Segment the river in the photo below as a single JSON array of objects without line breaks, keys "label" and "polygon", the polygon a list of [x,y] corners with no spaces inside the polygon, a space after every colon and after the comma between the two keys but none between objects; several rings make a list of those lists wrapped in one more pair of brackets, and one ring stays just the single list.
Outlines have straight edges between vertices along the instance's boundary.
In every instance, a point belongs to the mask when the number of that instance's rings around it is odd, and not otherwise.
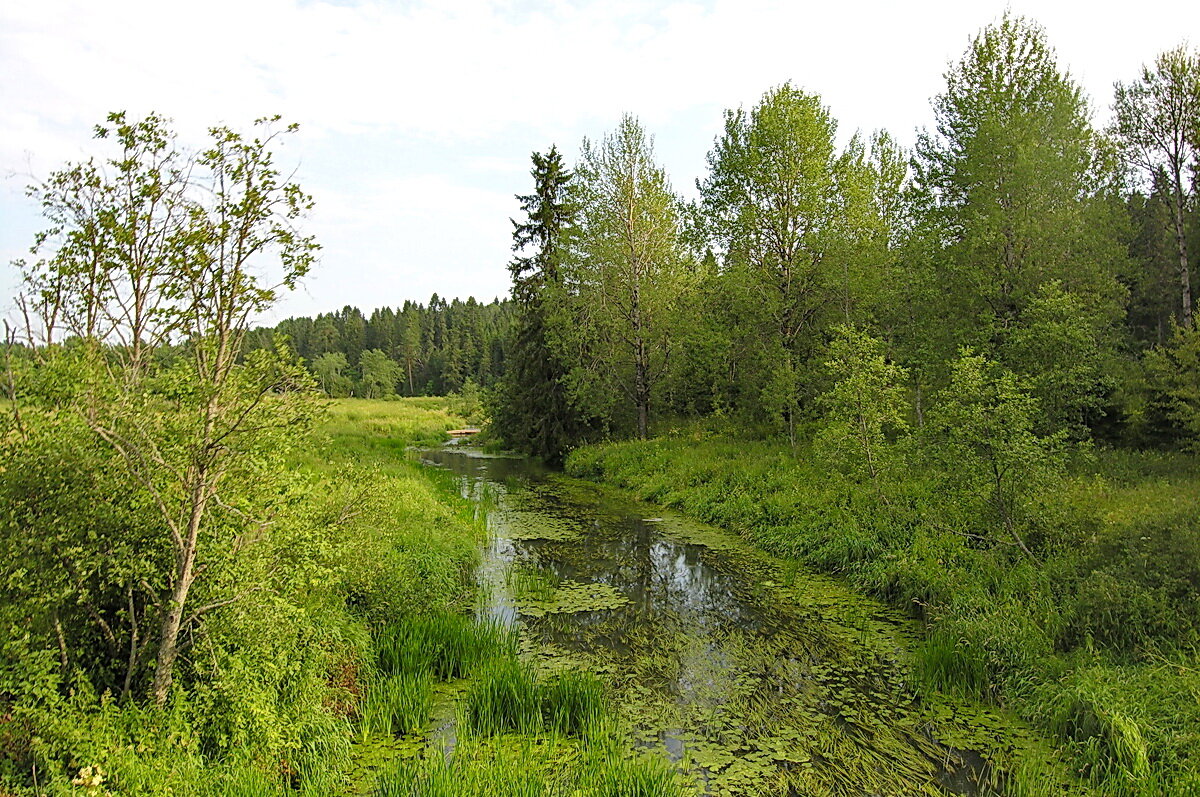
[{"label": "river", "polygon": [[421,452],[424,463],[455,473],[461,493],[486,520],[487,534],[478,569],[480,616],[519,626],[523,654],[547,673],[569,668],[592,670],[604,680],[637,746],[660,749],[688,773],[700,793],[719,795],[793,794],[797,795],[994,794],[1004,779],[990,761],[1028,744],[1027,734],[991,710],[934,696],[917,699],[906,662],[917,631],[910,620],[821,576],[807,573],[759,554],[733,535],[595,485],[563,477],[522,458],[484,455],[466,447],[453,446]]}]

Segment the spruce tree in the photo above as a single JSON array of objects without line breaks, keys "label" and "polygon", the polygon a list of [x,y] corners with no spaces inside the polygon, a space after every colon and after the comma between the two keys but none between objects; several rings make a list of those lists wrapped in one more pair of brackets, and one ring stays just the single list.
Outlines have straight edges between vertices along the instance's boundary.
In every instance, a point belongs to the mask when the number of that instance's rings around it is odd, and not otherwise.
[{"label": "spruce tree", "polygon": [[514,447],[553,463],[560,462],[566,451],[584,434],[588,425],[572,405],[565,382],[568,371],[555,347],[555,312],[563,291],[561,268],[573,232],[577,210],[570,197],[571,173],[554,145],[547,154],[532,153],[534,193],[516,196],[526,217],[520,222],[513,220],[513,251],[517,253],[509,267],[513,282],[512,293],[516,311],[506,376],[496,395],[493,417],[502,437]]}]

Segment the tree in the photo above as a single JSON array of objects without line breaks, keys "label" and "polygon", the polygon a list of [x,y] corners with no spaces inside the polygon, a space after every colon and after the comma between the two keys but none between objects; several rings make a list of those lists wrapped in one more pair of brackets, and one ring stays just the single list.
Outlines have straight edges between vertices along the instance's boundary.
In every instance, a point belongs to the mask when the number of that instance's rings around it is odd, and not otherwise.
[{"label": "tree", "polygon": [[583,366],[576,371],[578,396],[590,393],[607,395],[611,407],[618,408],[625,401],[633,411],[637,436],[647,437],[656,382],[666,368],[670,350],[669,317],[686,285],[678,205],[663,169],[654,163],[653,143],[633,116],[625,115],[615,132],[595,144],[585,140],[579,170],[582,216],[579,258],[571,286],[577,293],[578,323],[582,338]]},{"label": "tree", "polygon": [[1200,448],[1200,330],[1194,325],[1190,327],[1175,326],[1170,341],[1147,352],[1145,362],[1155,405],[1174,429],[1176,437],[1185,440],[1193,448]]},{"label": "tree", "polygon": [[1018,376],[994,361],[965,348],[953,364],[949,386],[940,391],[926,431],[926,451],[939,460],[940,470],[949,479],[951,499],[973,522],[985,521],[980,537],[990,538],[989,524],[997,522],[1027,556],[1034,556],[1024,538],[1024,528],[1033,521],[1033,506],[1065,468],[1064,434],[1040,435],[1034,431],[1040,407]]},{"label": "tree", "polygon": [[415,389],[413,375],[414,368],[422,362],[421,351],[421,325],[417,305],[404,310],[398,317],[400,325],[399,339],[397,344],[398,354],[405,370],[407,378],[407,395],[415,395]]},{"label": "tree", "polygon": [[1180,297],[1180,321],[1185,328],[1192,324],[1193,314],[1186,217],[1196,201],[1185,180],[1186,171],[1200,169],[1200,54],[1181,46],[1157,56],[1153,68],[1144,65],[1139,80],[1128,84],[1117,83],[1115,89],[1113,133],[1121,143],[1128,163],[1139,171],[1141,180],[1149,183],[1152,193],[1164,201],[1168,209],[1168,223],[1174,239]]},{"label": "tree", "polygon": [[[173,279],[179,276],[169,254],[173,251],[192,253],[188,216],[195,210],[186,195],[192,163],[177,147],[164,119],[152,114],[139,122],[127,122],[123,113],[115,113],[95,129],[96,138],[116,137],[120,153],[103,165],[93,159],[62,169],[28,191],[39,202],[50,227],[38,234],[32,253],[53,249],[52,257],[29,264],[18,262],[24,273],[24,289],[17,300],[25,315],[27,338],[52,345],[59,329],[85,340],[109,339],[120,345],[127,367],[136,372],[144,366],[148,351],[169,342],[184,320],[171,309],[183,300]],[[32,329],[35,318],[42,328]]]},{"label": "tree", "polygon": [[362,352],[360,356],[361,382],[361,395],[370,398],[379,398],[395,394],[395,387],[403,375],[401,367],[383,351],[379,349],[369,349]]},{"label": "tree", "polygon": [[312,363],[312,370],[317,379],[318,384],[327,395],[333,397],[344,397],[349,395],[350,385],[350,379],[342,372],[349,367],[345,355],[340,352],[330,352],[318,356]]},{"label": "tree", "polygon": [[905,189],[908,181],[909,157],[886,131],[878,131],[870,137],[869,147],[857,133],[835,163],[835,200],[838,204],[835,219],[836,242],[832,249],[842,271],[839,289],[844,324],[872,320],[894,302],[897,277],[895,259],[897,247],[907,224]]},{"label": "tree", "polygon": [[[37,309],[44,343],[50,343],[56,320],[68,318],[79,341],[70,347],[42,346],[45,375],[69,374],[47,400],[75,413],[121,463],[127,479],[139,486],[154,513],[169,567],[150,581],[149,620],[130,628],[132,657],[152,636],[156,647],[150,693],[159,705],[167,699],[183,633],[206,613],[240,596],[208,594],[209,602],[194,606],[193,589],[206,572],[219,572],[221,563],[263,535],[269,506],[256,505],[263,484],[279,476],[275,458],[310,415],[308,377],[283,345],[244,354],[243,343],[251,317],[269,307],[282,287],[292,288],[310,267],[317,245],[294,227],[312,201],[296,184],[282,178],[274,162],[275,119],[258,120],[261,136],[247,137],[223,126],[210,129],[208,147],[193,156],[178,149],[165,120],[153,115],[134,123],[118,112],[96,129],[97,138],[117,140],[120,153],[104,165],[69,166],[36,189],[52,225],[38,240],[39,247],[55,249],[51,258],[26,268],[25,307]],[[267,285],[257,273],[267,258],[278,258],[279,282]]]},{"label": "tree", "polygon": [[1112,361],[1105,356],[1110,347],[1101,330],[1089,316],[1088,309],[1078,296],[1064,291],[1059,281],[1053,281],[1043,284],[1030,300],[1021,318],[1021,323],[1011,333],[1005,351],[1006,359],[1026,380],[1042,411],[1038,431],[1048,433],[1061,429],[1078,438],[1086,437],[1088,426],[1100,414],[1105,397],[1115,386],[1111,374]]},{"label": "tree", "polygon": [[697,185],[701,193],[701,209],[708,238],[724,261],[731,290],[738,300],[734,309],[746,338],[742,347],[755,358],[758,372],[767,378],[758,386],[756,400],[763,410],[784,420],[793,442],[799,385],[797,381],[805,349],[811,343],[818,315],[835,294],[826,258],[835,239],[835,123],[818,98],[786,84],[769,91],[749,113],[741,109],[726,112],[724,133],[708,156],[709,176]]},{"label": "tree", "polygon": [[1094,223],[1106,209],[1107,193],[1115,181],[1101,142],[1091,129],[1082,92],[1070,77],[1060,71],[1042,29],[1029,21],[1007,15],[975,37],[963,58],[946,73],[946,90],[933,101],[937,128],[919,135],[916,162],[920,204],[929,237],[945,246],[936,256],[942,306],[928,309],[929,315],[946,318],[958,328],[944,338],[992,349],[1001,346],[1042,284],[1059,279],[1063,289],[1080,297],[1097,324],[1110,324],[1119,316],[1123,293],[1115,278],[1127,250],[1110,225]]},{"label": "tree", "polygon": [[822,429],[816,440],[817,447],[827,458],[861,481],[869,481],[883,504],[889,503],[885,487],[899,461],[892,442],[896,436],[907,432],[909,403],[905,385],[909,375],[905,369],[887,360],[883,342],[853,327],[839,327],[830,345],[825,367],[836,382],[820,399],[824,412]]},{"label": "tree", "polygon": [[513,220],[513,251],[518,253],[509,266],[512,282],[512,296],[517,308],[505,378],[497,396],[494,418],[502,436],[511,444],[549,462],[560,462],[564,454],[585,432],[587,425],[568,393],[567,378],[569,369],[556,342],[562,339],[563,268],[575,235],[578,207],[571,188],[573,176],[554,145],[547,154],[532,153],[534,193],[517,197],[525,217],[522,221]]}]

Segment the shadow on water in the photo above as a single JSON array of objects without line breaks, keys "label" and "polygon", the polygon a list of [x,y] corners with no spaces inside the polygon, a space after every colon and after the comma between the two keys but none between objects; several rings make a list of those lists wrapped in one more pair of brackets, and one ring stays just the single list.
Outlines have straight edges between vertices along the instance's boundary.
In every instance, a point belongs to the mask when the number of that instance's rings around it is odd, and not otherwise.
[{"label": "shadow on water", "polygon": [[[526,459],[488,455],[452,446],[421,452],[425,463],[456,473],[462,496],[475,502],[489,529],[478,572],[481,615],[520,626],[523,652],[546,672],[585,668],[604,678],[638,745],[663,747],[707,794],[998,794],[988,760],[963,746],[963,730],[981,722],[976,716],[960,721],[953,710],[935,718],[913,696],[897,658],[913,637],[909,622],[819,576],[788,574],[726,533],[551,472]],[[945,727],[958,726],[954,745],[941,738]]]}]

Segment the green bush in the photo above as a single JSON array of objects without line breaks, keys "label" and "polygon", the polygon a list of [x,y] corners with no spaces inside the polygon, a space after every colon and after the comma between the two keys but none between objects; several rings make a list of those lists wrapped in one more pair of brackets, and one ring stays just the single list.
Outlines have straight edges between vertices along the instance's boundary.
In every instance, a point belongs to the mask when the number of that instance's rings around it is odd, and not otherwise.
[{"label": "green bush", "polygon": [[1070,619],[1064,632],[1064,644],[1077,645],[1090,641],[1124,655],[1164,645],[1171,647],[1194,647],[1200,643],[1200,518],[1187,511],[1165,516],[1153,513],[1137,517],[1130,524],[1106,530],[1096,547],[1081,561],[1079,582],[1070,609]]}]

